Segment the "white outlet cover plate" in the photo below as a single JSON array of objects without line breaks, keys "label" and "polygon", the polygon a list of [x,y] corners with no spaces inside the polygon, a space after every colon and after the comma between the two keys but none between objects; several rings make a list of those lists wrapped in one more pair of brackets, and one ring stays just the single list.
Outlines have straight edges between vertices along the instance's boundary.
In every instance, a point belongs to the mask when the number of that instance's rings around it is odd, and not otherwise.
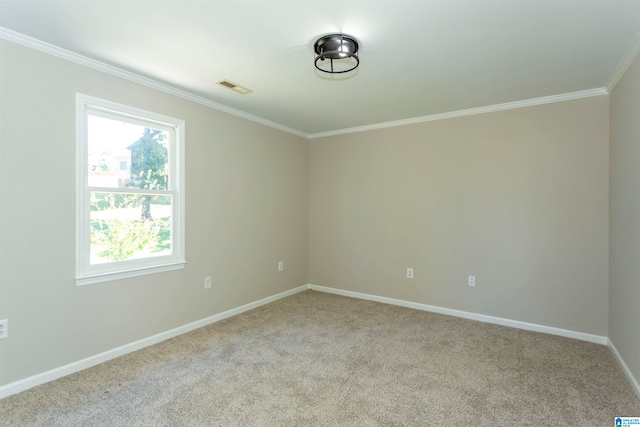
[{"label": "white outlet cover plate", "polygon": [[8,319],[2,319],[4,320],[0,320],[0,339],[8,338]]}]

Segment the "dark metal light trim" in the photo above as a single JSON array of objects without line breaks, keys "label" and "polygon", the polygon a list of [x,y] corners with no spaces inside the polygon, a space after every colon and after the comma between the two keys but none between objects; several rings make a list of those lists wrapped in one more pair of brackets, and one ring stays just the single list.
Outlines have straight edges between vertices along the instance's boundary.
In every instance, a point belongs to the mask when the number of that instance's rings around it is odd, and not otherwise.
[{"label": "dark metal light trim", "polygon": [[[358,67],[359,63],[358,53],[359,45],[357,41],[354,37],[344,34],[339,33],[322,36],[314,44],[315,59],[314,64],[317,69],[325,73],[336,74],[349,72]],[[350,61],[351,63],[346,70],[336,70],[334,67],[334,61],[338,61],[345,62]],[[326,65],[330,65],[325,69],[318,65],[319,60],[323,62],[326,60],[330,60]]]}]

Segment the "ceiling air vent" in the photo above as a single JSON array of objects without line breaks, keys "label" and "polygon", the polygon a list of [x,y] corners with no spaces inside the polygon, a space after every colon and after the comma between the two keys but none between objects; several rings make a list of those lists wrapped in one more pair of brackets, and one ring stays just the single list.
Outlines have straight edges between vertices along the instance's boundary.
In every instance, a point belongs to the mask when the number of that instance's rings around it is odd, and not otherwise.
[{"label": "ceiling air vent", "polygon": [[238,85],[227,80],[222,80],[217,83],[239,93],[244,95],[252,92],[252,90],[246,88]]}]

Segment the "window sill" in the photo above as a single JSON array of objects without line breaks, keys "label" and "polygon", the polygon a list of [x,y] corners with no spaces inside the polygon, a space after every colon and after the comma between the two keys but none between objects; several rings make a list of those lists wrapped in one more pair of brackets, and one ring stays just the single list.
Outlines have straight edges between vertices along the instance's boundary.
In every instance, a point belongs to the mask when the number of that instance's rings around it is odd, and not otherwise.
[{"label": "window sill", "polygon": [[125,271],[118,271],[95,274],[76,278],[76,285],[79,286],[87,285],[133,277],[134,277],[181,269],[186,265],[186,261],[183,261],[174,263],[134,269]]}]

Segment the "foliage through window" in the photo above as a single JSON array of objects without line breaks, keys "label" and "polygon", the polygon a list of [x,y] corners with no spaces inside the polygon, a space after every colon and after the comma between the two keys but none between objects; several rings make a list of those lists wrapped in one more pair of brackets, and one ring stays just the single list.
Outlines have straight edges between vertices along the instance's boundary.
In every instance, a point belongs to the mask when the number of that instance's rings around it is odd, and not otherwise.
[{"label": "foliage through window", "polygon": [[77,283],[83,284],[178,268],[184,266],[183,241],[183,145],[184,123],[179,120],[78,94],[78,178]]}]

